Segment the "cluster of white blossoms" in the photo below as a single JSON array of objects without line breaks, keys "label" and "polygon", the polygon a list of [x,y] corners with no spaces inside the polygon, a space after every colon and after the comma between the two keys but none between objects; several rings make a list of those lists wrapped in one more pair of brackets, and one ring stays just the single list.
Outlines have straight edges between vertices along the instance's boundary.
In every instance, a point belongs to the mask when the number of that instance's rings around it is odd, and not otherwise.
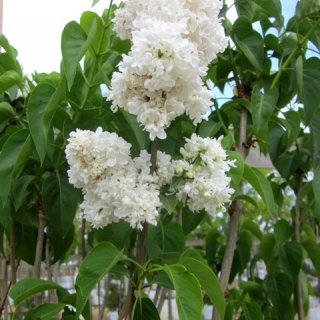
[{"label": "cluster of white blossoms", "polygon": [[79,129],[75,132],[71,132],[66,149],[66,157],[70,167],[68,171],[69,180],[74,186],[82,189],[84,200],[80,207],[83,213],[84,218],[90,222],[97,229],[122,219],[130,223],[131,227],[137,227],[141,229],[144,222],[155,225],[158,214],[158,210],[161,206],[159,191],[161,184],[170,182],[173,172],[171,164],[171,157],[158,151],[158,166],[160,174],[156,171],[152,176],[150,172],[150,154],[143,150],[138,158],[132,159],[130,155],[131,145],[114,133],[104,132],[99,127],[95,132]]},{"label": "cluster of white blossoms", "polygon": [[226,174],[229,170],[231,166],[234,166],[234,161],[226,160],[227,156],[225,151],[220,144],[220,139],[201,138],[194,133],[190,139],[186,139],[186,145],[179,150],[183,156],[183,160],[178,160],[174,162],[175,171],[178,176],[182,177],[181,181],[175,188],[177,198],[181,201],[187,204],[191,211],[197,212],[203,209],[210,214],[215,214],[217,210],[225,211],[224,203],[230,202],[230,197],[234,190],[229,187],[230,179]]},{"label": "cluster of white blossoms", "polygon": [[75,132],[71,132],[66,149],[66,157],[70,167],[68,171],[69,180],[74,186],[82,189],[84,200],[80,207],[84,217],[97,229],[122,219],[130,223],[131,227],[137,227],[141,229],[144,222],[155,225],[159,210],[162,205],[160,199],[160,188],[164,185],[170,185],[174,176],[179,176],[179,183],[169,191],[176,195],[179,200],[187,204],[192,211],[196,212],[204,209],[210,214],[216,213],[217,209],[224,211],[224,203],[228,203],[233,190],[229,187],[230,179],[226,174],[234,162],[226,160],[226,153],[221,146],[220,140],[199,137],[194,133],[181,150],[183,160],[172,160],[171,156],[157,150],[157,162],[155,172],[150,173],[151,164],[150,155],[146,150],[142,150],[139,156],[133,159],[129,156],[131,145],[115,133],[103,132],[100,127],[95,132],[79,129]]},{"label": "cluster of white blossoms", "polygon": [[123,61],[119,68],[119,72],[113,73],[111,84],[113,88],[107,92],[107,99],[112,101],[112,109],[115,113],[119,106],[132,114],[136,115],[138,120],[150,134],[150,139],[153,140],[157,137],[161,139],[166,138],[165,130],[176,117],[186,112],[196,125],[205,118],[212,104],[212,92],[205,87],[201,78],[206,75],[208,63],[214,59],[218,53],[223,51],[228,43],[218,17],[220,6],[220,0],[127,0],[124,7],[117,10],[114,20],[114,28],[118,35],[123,39],[127,38],[131,40],[132,46],[128,55],[123,55]]}]

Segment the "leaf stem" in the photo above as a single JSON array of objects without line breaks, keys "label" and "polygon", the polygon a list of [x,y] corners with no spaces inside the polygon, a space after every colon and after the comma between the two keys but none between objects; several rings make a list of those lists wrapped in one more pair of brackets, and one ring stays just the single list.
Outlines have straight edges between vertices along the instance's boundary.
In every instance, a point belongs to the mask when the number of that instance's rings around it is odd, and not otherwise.
[{"label": "leaf stem", "polygon": [[298,42],[298,44],[295,49],[291,52],[289,56],[285,61],[276,75],[276,76],[273,81],[270,88],[275,88],[277,85],[282,75],[283,71],[287,68],[291,61],[294,57],[305,41],[307,41],[309,37],[320,24],[320,19],[318,19],[316,23],[313,26],[303,38],[302,40]]}]

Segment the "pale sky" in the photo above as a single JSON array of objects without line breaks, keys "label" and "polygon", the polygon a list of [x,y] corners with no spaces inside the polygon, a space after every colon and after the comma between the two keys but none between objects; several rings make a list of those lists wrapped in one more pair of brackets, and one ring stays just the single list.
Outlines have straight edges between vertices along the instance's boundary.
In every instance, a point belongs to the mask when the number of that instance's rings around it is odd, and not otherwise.
[{"label": "pale sky", "polygon": [[35,70],[38,72],[44,72],[59,71],[61,58],[60,43],[62,31],[65,25],[72,20],[79,22],[81,15],[84,11],[95,11],[101,16],[105,8],[109,7],[109,0],[102,0],[92,8],[93,0],[3,0],[3,33],[8,39],[11,45],[15,47],[18,51],[18,59],[24,69],[24,73],[29,75]]},{"label": "pale sky", "polygon": [[[95,11],[101,16],[105,8],[109,6],[109,0],[100,0],[99,3],[92,8],[93,0],[3,0],[3,33],[8,39],[11,45],[15,47],[18,51],[18,59],[24,70],[25,74],[29,75],[36,70],[38,72],[44,72],[59,71],[61,58],[60,43],[62,31],[65,25],[70,21],[75,20],[79,22],[81,15],[84,11]],[[284,14],[294,10],[295,5],[291,5],[298,0],[282,0]],[[121,0],[114,0],[113,3],[119,3]],[[231,10],[230,14],[235,16],[235,13]],[[233,0],[228,1],[233,4]],[[232,16],[228,18],[232,21]]]}]

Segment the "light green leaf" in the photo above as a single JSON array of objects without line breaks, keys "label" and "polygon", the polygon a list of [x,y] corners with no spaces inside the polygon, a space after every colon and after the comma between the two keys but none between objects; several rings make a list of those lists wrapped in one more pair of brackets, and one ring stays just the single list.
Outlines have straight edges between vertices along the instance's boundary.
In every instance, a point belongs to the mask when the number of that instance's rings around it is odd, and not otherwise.
[{"label": "light green leaf", "polygon": [[244,169],[243,177],[247,182],[251,184],[261,197],[265,203],[267,207],[269,214],[275,219],[276,215],[274,204],[274,199],[272,189],[268,180],[258,169],[249,167],[249,166],[245,164]]},{"label": "light green leaf", "polygon": [[259,85],[255,85],[253,89],[251,100],[251,104],[252,118],[255,135],[258,137],[266,126],[276,106],[279,94],[277,88],[273,88],[265,91],[265,94],[261,93]]},{"label": "light green leaf", "polygon": [[245,201],[251,204],[260,211],[261,209],[253,197],[246,195],[240,194],[236,194],[236,192],[232,198],[232,200],[236,200],[236,199]]},{"label": "light green leaf", "polygon": [[167,211],[169,215],[170,214],[174,211],[176,206],[178,202],[177,198],[175,194],[171,195],[161,195],[160,198],[162,204]]},{"label": "light green leaf", "polygon": [[318,276],[319,278],[320,276],[320,249],[318,245],[315,241],[311,240],[306,240],[301,242],[301,244],[307,252],[312,262]]},{"label": "light green leaf", "polygon": [[79,194],[79,190],[74,188],[75,187],[68,182],[68,178],[66,174],[55,174],[57,175],[48,176],[44,181],[42,187],[43,202],[46,214],[48,219],[53,227],[64,237],[67,233],[71,226],[77,210],[78,208]]},{"label": "light green leaf", "polygon": [[42,320],[50,320],[62,310],[65,306],[65,304],[63,303],[51,304],[53,303],[47,303],[41,305],[30,312],[31,313],[30,316],[25,318],[25,320],[41,319]]},{"label": "light green leaf", "polygon": [[75,285],[77,293],[76,314],[76,319],[78,319],[82,311],[86,304],[91,292],[95,286],[110,269],[121,259],[122,255],[122,251],[120,252],[115,246],[110,243],[106,242],[101,242],[89,252],[81,264],[78,276],[77,276]]},{"label": "light green leaf", "polygon": [[27,298],[37,293],[49,290],[52,290],[61,288],[58,284],[48,281],[36,278],[26,278],[19,281],[10,289],[9,293],[9,297],[14,301],[15,305],[17,305]]},{"label": "light green leaf", "polygon": [[9,44],[9,43],[6,37],[2,34],[0,36],[0,45],[11,57],[15,59],[17,56],[17,50]]},{"label": "light green leaf", "polygon": [[32,92],[29,99],[27,112],[29,121],[29,127],[39,156],[42,164],[44,160],[46,155],[48,134],[51,126],[52,120],[61,102],[65,96],[66,91],[65,82],[65,78],[63,77],[57,89],[47,83],[40,83]]},{"label": "light green leaf", "polygon": [[96,5],[100,0],[93,0],[93,2],[92,7]]},{"label": "light green leaf", "polygon": [[147,320],[145,319],[152,320],[160,320],[160,317],[157,309],[153,303],[149,298],[145,297],[140,298],[140,296],[136,301],[134,308],[133,320]]},{"label": "light green leaf", "polygon": [[3,147],[0,154],[0,182],[1,180],[0,197],[2,202],[2,206],[4,206],[6,202],[11,188],[14,181],[17,177],[23,167],[32,153],[34,149],[34,144],[28,129],[22,129],[14,133],[8,138]]},{"label": "light green leaf", "polygon": [[263,39],[260,34],[256,31],[252,31],[248,33],[245,36],[240,39],[235,35],[234,39],[236,43],[237,46],[252,65],[256,70],[256,71],[259,76],[262,70],[263,70],[264,60],[264,44]]},{"label": "light green leaf", "polygon": [[70,21],[65,27],[62,33],[61,45],[61,49],[63,58],[63,64],[68,86],[69,92],[71,88],[76,74],[77,67],[80,61],[86,52],[89,48],[94,38],[96,30],[96,21],[92,25],[88,36],[80,25],[74,21]]},{"label": "light green leaf", "polygon": [[163,270],[164,270],[172,282],[176,292],[176,301],[180,320],[202,320],[202,309],[203,305],[202,296],[201,290],[199,282],[195,276],[189,272],[187,270],[184,266],[176,264],[177,265],[164,266]]},{"label": "light green leaf", "polygon": [[187,249],[182,255],[179,264],[184,265],[189,272],[196,276],[202,288],[205,290],[214,306],[217,310],[219,314],[221,319],[224,319],[225,309],[226,307],[224,295],[222,288],[218,279],[212,270],[198,252],[192,249]]},{"label": "light green leaf", "polygon": [[23,83],[23,79],[16,71],[10,70],[8,71],[7,71],[2,75],[0,77],[0,93],[2,93],[14,86],[17,85],[20,87],[22,87]]}]

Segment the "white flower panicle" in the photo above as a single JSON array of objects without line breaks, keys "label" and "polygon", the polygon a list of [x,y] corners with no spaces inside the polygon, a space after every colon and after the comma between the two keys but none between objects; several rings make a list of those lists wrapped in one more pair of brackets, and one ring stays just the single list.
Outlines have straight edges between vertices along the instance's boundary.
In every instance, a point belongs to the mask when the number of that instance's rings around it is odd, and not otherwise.
[{"label": "white flower panicle", "polygon": [[202,138],[193,133],[190,139],[186,139],[186,144],[180,151],[184,158],[183,160],[174,161],[175,173],[183,178],[181,182],[174,188],[178,199],[183,202],[186,202],[191,211],[197,212],[203,209],[210,214],[215,214],[217,210],[225,211],[224,203],[230,202],[230,197],[234,190],[229,186],[230,182],[230,178],[226,174],[229,170],[231,166],[234,166],[234,162],[226,159],[227,155],[222,147],[219,139]]},{"label": "white flower panicle", "polygon": [[166,136],[165,129],[170,126],[171,121],[181,114],[185,113],[193,120],[194,124],[201,122],[210,108],[213,95],[203,84],[201,77],[205,76],[207,71],[207,64],[215,58],[218,52],[224,51],[227,41],[218,17],[220,2],[216,0],[151,0],[147,1],[135,0],[128,0],[123,8],[117,9],[113,27],[120,37],[131,39],[132,47],[128,55],[123,55],[123,61],[119,68],[119,72],[113,73],[111,84],[112,88],[107,94],[107,99],[112,101],[112,110],[116,111],[120,106],[130,113],[136,115],[138,120],[150,134],[152,141],[157,137],[163,140]]},{"label": "white flower panicle", "polygon": [[70,167],[68,171],[69,181],[77,187],[82,189],[84,200],[80,207],[85,218],[96,228],[100,228],[124,218],[131,226],[141,228],[144,222],[155,225],[158,214],[158,210],[161,206],[159,191],[160,186],[170,181],[174,173],[171,167],[171,157],[158,151],[159,163],[159,168],[154,174],[150,176],[150,154],[143,150],[138,158],[132,159],[130,155],[131,145],[114,133],[104,132],[99,127],[95,132],[78,129],[70,134],[69,142],[66,148],[66,157]]}]

